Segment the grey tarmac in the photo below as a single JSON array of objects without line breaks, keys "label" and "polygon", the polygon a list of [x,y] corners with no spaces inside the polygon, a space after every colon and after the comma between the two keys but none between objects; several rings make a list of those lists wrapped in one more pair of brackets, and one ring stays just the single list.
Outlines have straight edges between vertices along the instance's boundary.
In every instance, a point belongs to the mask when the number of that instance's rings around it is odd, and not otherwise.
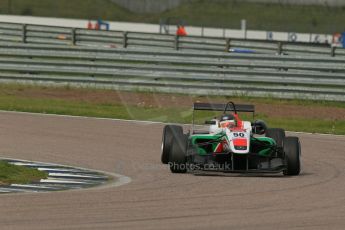
[{"label": "grey tarmac", "polygon": [[125,175],[131,178],[131,183],[116,187],[105,187],[87,190],[70,190],[58,192],[2,194],[0,198],[0,224],[2,230],[10,230],[25,229],[29,230],[52,229],[212,229],[314,229],[345,229],[345,136],[288,133],[301,137],[303,170],[299,177],[286,177],[279,175],[241,175],[235,174],[216,176],[200,176],[189,174],[171,174],[167,167],[160,164],[161,135],[163,124],[87,118],[78,118],[5,112],[0,112],[0,152],[2,157],[69,165]]}]

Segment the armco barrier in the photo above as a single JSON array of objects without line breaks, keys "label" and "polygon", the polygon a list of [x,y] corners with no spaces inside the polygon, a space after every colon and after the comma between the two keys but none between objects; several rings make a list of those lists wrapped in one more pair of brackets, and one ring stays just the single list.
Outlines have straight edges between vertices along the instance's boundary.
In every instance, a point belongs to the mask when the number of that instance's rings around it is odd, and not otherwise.
[{"label": "armco barrier", "polygon": [[40,84],[65,84],[108,88],[126,90],[148,90],[160,92],[186,93],[198,95],[234,95],[269,96],[283,98],[297,98],[319,100],[345,101],[345,65],[344,58],[340,57],[310,56],[288,56],[265,54],[252,54],[218,53],[202,51],[194,52],[188,51],[134,49],[114,48],[102,48],[71,46],[13,43],[0,43],[0,80],[5,81],[33,82]]},{"label": "armco barrier", "polygon": [[295,43],[271,41],[246,40],[226,38],[213,38],[190,36],[182,37],[165,34],[155,34],[134,32],[116,31],[104,31],[90,30],[78,28],[70,28],[6,23],[0,23],[0,41],[11,42],[17,42],[37,44],[51,44],[89,46],[96,46],[124,48],[142,48],[155,49],[197,51],[224,52],[244,50],[254,53],[271,54],[296,55],[296,54],[307,55],[330,56],[345,56],[345,51],[341,48],[333,47],[324,44]]}]

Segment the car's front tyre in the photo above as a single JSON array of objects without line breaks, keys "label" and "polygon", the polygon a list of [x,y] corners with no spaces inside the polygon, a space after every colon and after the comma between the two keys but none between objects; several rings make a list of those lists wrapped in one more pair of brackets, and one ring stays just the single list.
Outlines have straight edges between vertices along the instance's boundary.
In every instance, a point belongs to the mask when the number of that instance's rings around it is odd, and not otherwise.
[{"label": "car's front tyre", "polygon": [[188,135],[184,135],[183,133],[178,135],[174,136],[172,143],[171,150],[169,156],[169,163],[170,169],[172,173],[186,173],[187,171],[186,156],[188,145]]},{"label": "car's front tyre", "polygon": [[265,136],[271,138],[276,142],[278,148],[279,147],[283,147],[283,143],[285,136],[285,130],[280,128],[270,128],[266,130],[266,132]]},{"label": "car's front tyre", "polygon": [[298,137],[285,137],[284,140],[283,146],[284,152],[285,157],[284,158],[286,166],[286,169],[283,171],[284,175],[291,175],[289,176],[299,175],[301,167],[301,163],[300,159],[301,153],[301,148],[300,144],[299,139]]},{"label": "car's front tyre", "polygon": [[181,126],[173,125],[166,125],[163,130],[162,138],[161,151],[161,162],[164,164],[168,164],[169,160],[169,156],[171,149],[173,138],[174,136],[183,135],[183,130]]}]

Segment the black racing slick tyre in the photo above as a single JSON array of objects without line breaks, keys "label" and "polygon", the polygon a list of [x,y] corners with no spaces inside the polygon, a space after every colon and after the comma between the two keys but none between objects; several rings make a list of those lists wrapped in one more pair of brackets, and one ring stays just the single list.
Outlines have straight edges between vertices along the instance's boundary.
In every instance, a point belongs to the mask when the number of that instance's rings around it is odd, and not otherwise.
[{"label": "black racing slick tyre", "polygon": [[171,149],[173,138],[174,136],[181,135],[183,134],[183,130],[181,126],[171,125],[166,125],[163,130],[162,138],[161,153],[161,162],[164,164],[168,164],[169,160],[169,156]]},{"label": "black racing slick tyre", "polygon": [[284,140],[283,147],[285,156],[284,158],[286,166],[286,169],[283,171],[284,175],[294,176],[295,175],[299,175],[301,166],[300,158],[301,154],[301,148],[300,144],[299,139],[298,137],[286,137]]},{"label": "black racing slick tyre", "polygon": [[188,135],[181,134],[179,135],[174,136],[172,143],[171,150],[169,156],[169,163],[170,169],[172,173],[186,173],[187,171],[186,156],[188,144]]},{"label": "black racing slick tyre", "polygon": [[276,141],[277,147],[283,148],[283,143],[285,136],[285,130],[280,128],[270,128],[266,130],[266,135],[264,136],[271,138]]}]

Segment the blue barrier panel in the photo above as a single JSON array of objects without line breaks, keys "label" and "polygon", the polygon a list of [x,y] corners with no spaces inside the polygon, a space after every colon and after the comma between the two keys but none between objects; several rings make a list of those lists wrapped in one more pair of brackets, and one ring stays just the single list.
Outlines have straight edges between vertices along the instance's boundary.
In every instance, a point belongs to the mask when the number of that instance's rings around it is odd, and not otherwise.
[{"label": "blue barrier panel", "polygon": [[102,21],[104,20],[98,19],[97,22],[100,30],[102,30],[104,26],[104,29],[107,31],[111,30],[110,29],[110,24],[107,22]]},{"label": "blue barrier panel", "polygon": [[247,49],[233,48],[234,49],[230,49],[229,52],[240,53],[255,53],[255,51],[253,50]]}]

